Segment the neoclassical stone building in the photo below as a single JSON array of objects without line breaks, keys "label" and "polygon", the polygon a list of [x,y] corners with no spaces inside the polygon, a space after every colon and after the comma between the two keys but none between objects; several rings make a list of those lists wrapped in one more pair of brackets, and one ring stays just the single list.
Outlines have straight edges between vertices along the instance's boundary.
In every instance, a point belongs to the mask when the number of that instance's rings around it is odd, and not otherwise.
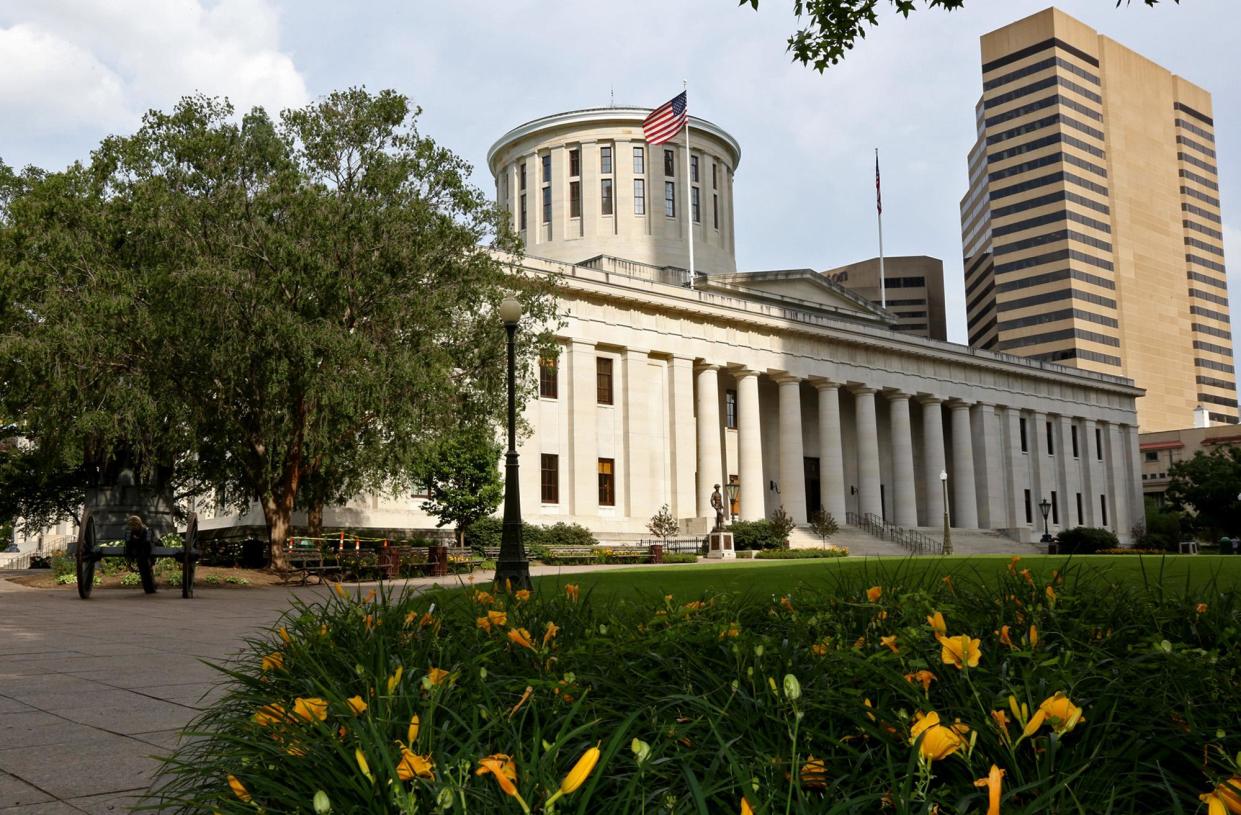
[{"label": "neoclassical stone building", "polygon": [[[897,333],[890,314],[810,269],[737,273],[733,249],[733,179],[741,156],[738,143],[717,125],[691,118],[691,169],[687,180],[684,139],[652,148],[642,138],[643,108],[607,108],[547,116],[512,129],[487,154],[497,191],[527,245],[526,269],[559,277],[564,319],[558,357],[541,365],[539,398],[526,408],[533,432],[520,446],[523,513],[533,522],[572,518],[606,536],[639,532],[663,503],[692,529],[713,513],[708,500],[715,484],[740,483],[734,512],[742,519],[762,518],[781,505],[801,524],[820,507],[840,518],[872,514],[904,527],[941,525],[946,491],[954,527],[997,529],[1023,541],[1042,534],[1041,499],[1052,502],[1050,527],[1105,526],[1125,539],[1142,515],[1134,400],[1142,393],[1128,380]],[[694,230],[697,275],[691,284],[687,268],[689,227]]]}]

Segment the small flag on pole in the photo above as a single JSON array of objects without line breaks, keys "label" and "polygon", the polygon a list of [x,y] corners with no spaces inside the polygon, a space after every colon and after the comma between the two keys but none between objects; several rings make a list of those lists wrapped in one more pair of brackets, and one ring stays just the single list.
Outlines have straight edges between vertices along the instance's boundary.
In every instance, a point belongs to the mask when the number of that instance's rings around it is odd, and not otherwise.
[{"label": "small flag on pole", "polygon": [[877,212],[882,215],[881,187],[880,178],[880,173],[878,153],[876,149],[875,185],[876,187],[876,196]]},{"label": "small flag on pole", "polygon": [[683,91],[675,97],[654,110],[643,122],[644,137],[650,145],[659,145],[675,137],[687,121],[687,93]]}]

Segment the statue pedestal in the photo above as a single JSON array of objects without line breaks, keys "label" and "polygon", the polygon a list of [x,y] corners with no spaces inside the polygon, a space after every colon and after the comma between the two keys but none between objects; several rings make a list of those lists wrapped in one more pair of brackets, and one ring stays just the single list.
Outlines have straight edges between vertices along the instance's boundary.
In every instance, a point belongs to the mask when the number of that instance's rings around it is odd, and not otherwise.
[{"label": "statue pedestal", "polygon": [[717,531],[709,532],[707,558],[712,559],[735,559],[736,555],[732,533],[727,531]]}]

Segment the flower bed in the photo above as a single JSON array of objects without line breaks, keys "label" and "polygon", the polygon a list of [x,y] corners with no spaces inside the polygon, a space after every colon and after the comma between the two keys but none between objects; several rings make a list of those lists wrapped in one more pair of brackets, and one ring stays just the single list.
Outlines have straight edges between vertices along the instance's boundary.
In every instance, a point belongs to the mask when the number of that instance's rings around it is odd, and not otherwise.
[{"label": "flower bed", "polygon": [[826,548],[816,549],[805,548],[801,549],[778,549],[760,550],[756,552],[755,557],[759,559],[815,559],[844,557],[849,555],[847,547],[837,546],[831,546]]},{"label": "flower bed", "polygon": [[665,596],[661,601],[593,601],[573,585],[535,595],[472,591],[356,599],[343,592],[323,604],[300,605],[230,669],[228,693],[192,727],[195,737],[166,763],[155,805],[164,811],[253,813],[257,811],[352,812],[971,813],[1196,812],[1204,795],[1227,807],[1241,743],[1241,608],[1235,592],[1177,597],[1175,587],[1109,586],[1081,564],[1043,583],[1014,561],[1001,581],[906,575],[875,585],[858,571],[775,598],[734,595]]}]

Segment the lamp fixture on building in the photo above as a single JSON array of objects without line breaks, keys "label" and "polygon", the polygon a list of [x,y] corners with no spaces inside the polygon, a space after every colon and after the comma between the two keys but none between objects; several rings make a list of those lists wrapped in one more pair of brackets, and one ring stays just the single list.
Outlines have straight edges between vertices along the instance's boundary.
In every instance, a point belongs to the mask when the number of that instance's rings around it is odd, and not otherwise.
[{"label": "lamp fixture on building", "polygon": [[943,518],[943,547],[942,552],[945,556],[953,554],[953,548],[951,538],[951,534],[949,510],[948,493],[947,487],[948,477],[946,470],[942,470],[939,476],[942,484],[944,513]]},{"label": "lamp fixture on building", "polygon": [[504,299],[499,308],[499,315],[503,321],[507,332],[507,345],[508,449],[506,453],[504,508],[501,544],[496,566],[495,581],[501,587],[511,586],[518,589],[531,589],[531,584],[528,561],[525,556],[522,538],[522,521],[520,504],[518,470],[518,455],[516,450],[515,349],[515,337],[522,310],[520,302],[512,295]]},{"label": "lamp fixture on building", "polygon": [[735,521],[737,516],[733,509],[735,508],[737,499],[739,494],[740,484],[738,480],[731,480],[725,485],[725,489],[729,504],[730,514],[730,520]]},{"label": "lamp fixture on building", "polygon": [[1048,524],[1048,519],[1051,508],[1051,505],[1047,498],[1044,498],[1038,505],[1044,521],[1044,534],[1041,539],[1041,543],[1052,543],[1052,538],[1049,533]]}]

